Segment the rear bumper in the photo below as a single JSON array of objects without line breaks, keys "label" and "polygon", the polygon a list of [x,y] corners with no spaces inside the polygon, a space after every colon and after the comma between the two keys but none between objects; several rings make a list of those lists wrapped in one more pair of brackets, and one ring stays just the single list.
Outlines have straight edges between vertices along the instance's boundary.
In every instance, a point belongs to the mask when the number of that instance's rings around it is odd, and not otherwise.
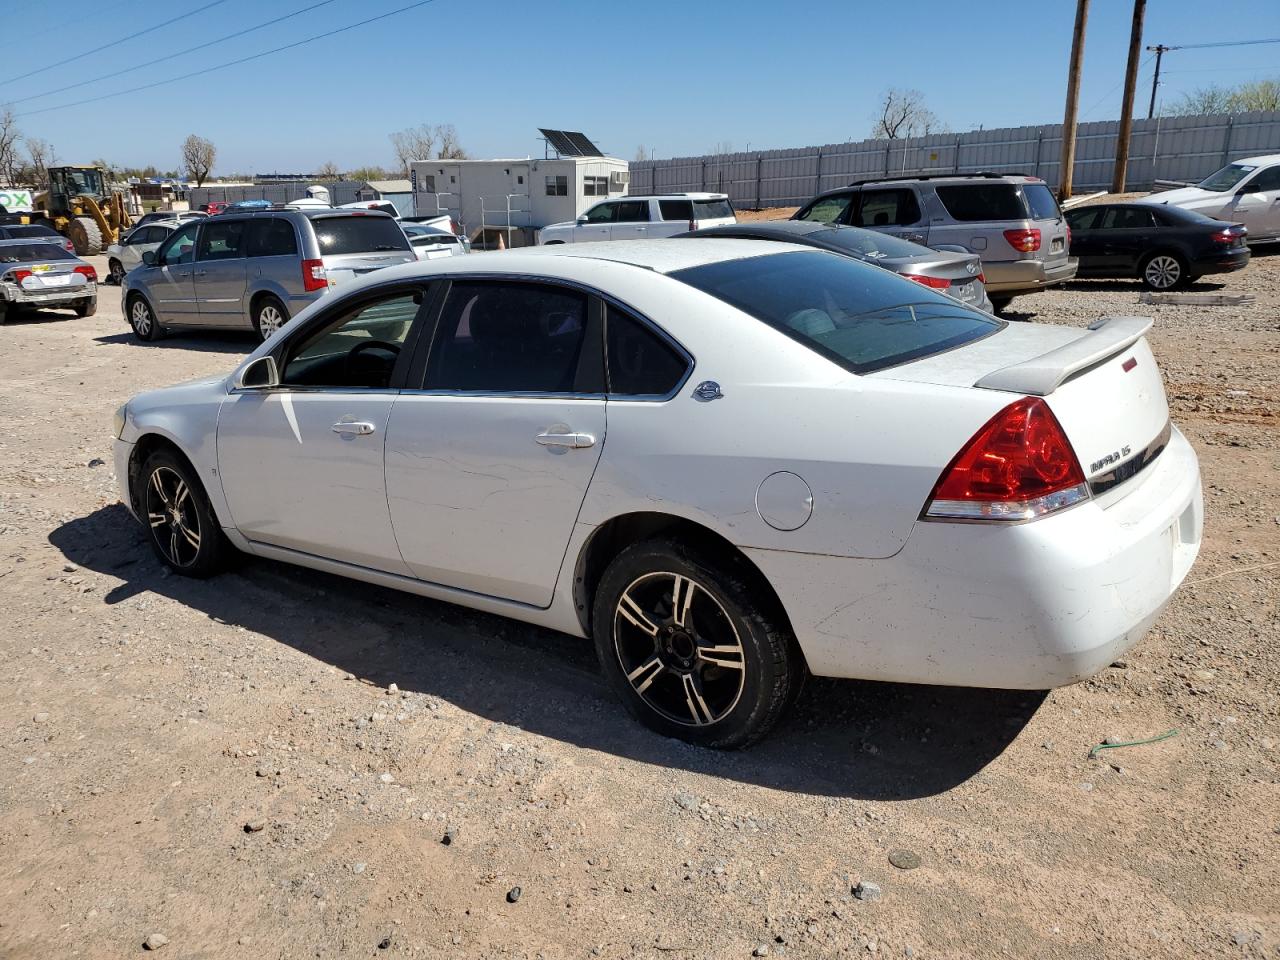
[{"label": "rear bumper", "polygon": [[1198,259],[1191,263],[1189,270],[1192,276],[1198,276],[1215,273],[1231,272],[1242,269],[1247,266],[1251,258],[1250,251],[1246,248],[1235,250],[1214,256]]},{"label": "rear bumper", "polygon": [[1006,295],[1031,293],[1072,279],[1076,276],[1078,263],[1073,257],[1061,263],[1048,267],[1040,260],[1026,260],[983,262],[983,271],[987,281],[987,292],[992,295]]},{"label": "rear bumper", "polygon": [[44,306],[57,307],[95,299],[97,295],[97,284],[89,283],[82,286],[62,290],[32,291],[25,290],[15,284],[3,283],[0,287],[0,302],[4,302],[11,306],[37,308]]},{"label": "rear bumper", "polygon": [[1197,456],[1176,428],[1166,451],[1113,502],[1112,494],[1038,521],[1009,525],[918,522],[901,553],[884,560],[843,559],[756,549],[746,551],[777,590],[813,674],[914,683],[1041,690],[1080,681],[1100,671],[1144,636],[1189,570],[1199,550],[1204,516]]}]

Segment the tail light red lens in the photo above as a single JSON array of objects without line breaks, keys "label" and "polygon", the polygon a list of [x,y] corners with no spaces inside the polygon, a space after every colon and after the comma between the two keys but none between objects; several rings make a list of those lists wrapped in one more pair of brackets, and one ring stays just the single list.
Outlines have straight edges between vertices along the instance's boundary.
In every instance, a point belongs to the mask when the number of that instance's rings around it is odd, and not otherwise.
[{"label": "tail light red lens", "polygon": [[33,275],[31,270],[20,269],[12,272],[10,276],[13,282],[20,285],[25,279]]},{"label": "tail light red lens", "polygon": [[951,280],[944,278],[933,277],[922,275],[916,275],[908,274],[908,278],[927,287],[934,289],[944,290],[949,288],[951,284]]},{"label": "tail light red lens", "polygon": [[97,282],[98,278],[94,267],[90,265],[78,266],[74,268],[74,272],[85,276],[89,282]]},{"label": "tail light red lens", "polygon": [[1003,234],[1008,243],[1016,250],[1026,253],[1038,251],[1041,245],[1041,231],[1037,228],[1029,228],[1027,229],[1013,229],[1004,231]]},{"label": "tail light red lens", "polygon": [[1070,225],[1066,223],[1065,228],[1066,233],[1065,237],[1065,241],[1068,251],[1070,250],[1072,235]]},{"label": "tail light red lens", "polygon": [[328,285],[327,273],[322,260],[318,259],[303,260],[301,265],[304,290],[310,292],[325,289]]},{"label": "tail light red lens", "polygon": [[688,222],[688,231],[695,231],[698,227],[696,220],[690,219]]},{"label": "tail light red lens", "polygon": [[1033,519],[1084,500],[1090,496],[1085,476],[1068,438],[1048,405],[1041,398],[1025,397],[1005,407],[976,433],[941,475],[923,512],[924,518],[999,521],[1020,521]]},{"label": "tail light red lens", "polygon": [[977,273],[976,279],[985,286],[986,282],[984,273]]},{"label": "tail light red lens", "polygon": [[1243,228],[1232,227],[1228,227],[1212,234],[1211,238],[1214,242],[1225,245],[1230,245],[1234,243],[1238,240],[1242,240],[1247,231]]}]

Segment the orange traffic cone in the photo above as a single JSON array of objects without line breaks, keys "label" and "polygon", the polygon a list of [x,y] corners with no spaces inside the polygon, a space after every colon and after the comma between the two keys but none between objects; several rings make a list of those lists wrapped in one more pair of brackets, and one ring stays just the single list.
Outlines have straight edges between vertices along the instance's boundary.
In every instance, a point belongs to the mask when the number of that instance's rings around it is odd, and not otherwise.
[{"label": "orange traffic cone", "polygon": [[503,232],[499,232],[498,242],[497,247],[498,250],[507,250],[506,246]]}]

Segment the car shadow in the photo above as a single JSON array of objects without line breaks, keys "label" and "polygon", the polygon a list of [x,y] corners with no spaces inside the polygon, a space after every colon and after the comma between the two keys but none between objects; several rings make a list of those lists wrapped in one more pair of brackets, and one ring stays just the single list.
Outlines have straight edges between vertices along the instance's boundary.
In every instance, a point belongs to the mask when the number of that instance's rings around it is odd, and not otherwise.
[{"label": "car shadow", "polygon": [[969,780],[1002,753],[1027,723],[1048,694],[811,678],[793,711],[766,740],[744,752],[724,753],[698,748],[653,734],[634,722],[612,695],[599,675],[590,641],[455,606],[259,558],[240,558],[231,571],[204,582],[172,575],[155,559],[140,525],[118,503],[60,525],[48,539],[72,564],[123,580],[101,598],[111,605],[145,592],[169,597],[216,620],[254,631],[383,688],[393,682],[401,689],[433,695],[473,714],[578,746],[652,764],[795,792],[862,799],[897,800],[934,796]]},{"label": "car shadow", "polygon": [[[1075,291],[1132,292],[1139,294],[1149,290],[1141,281],[1121,279],[1080,279],[1063,283],[1059,289]],[[1183,288],[1170,292],[1211,292],[1223,289],[1227,284],[1218,280],[1200,278],[1189,283]]]},{"label": "car shadow", "polygon": [[36,310],[16,310],[11,306],[6,313],[3,326],[17,326],[67,322],[78,319],[74,313],[70,311]]},{"label": "car shadow", "polygon": [[141,341],[130,331],[96,337],[95,342],[106,344],[119,344],[149,348],[178,348],[182,350],[220,353],[237,352],[250,353],[262,342],[252,331],[183,331],[173,330],[157,341]]}]

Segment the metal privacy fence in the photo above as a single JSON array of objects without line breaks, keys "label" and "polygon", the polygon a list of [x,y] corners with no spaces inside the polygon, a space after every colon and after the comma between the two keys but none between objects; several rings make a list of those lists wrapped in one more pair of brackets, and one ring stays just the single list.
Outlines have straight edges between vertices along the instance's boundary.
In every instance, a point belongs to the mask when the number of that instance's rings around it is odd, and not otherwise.
[{"label": "metal privacy fence", "polygon": [[[306,191],[313,181],[300,181],[284,184],[267,184],[257,185],[192,187],[189,191],[189,200],[192,210],[213,201],[237,202],[245,200],[264,200],[282,204],[306,197]],[[364,181],[314,181],[329,189],[331,201],[334,205],[355,202]]]},{"label": "metal privacy fence", "polygon": [[[965,134],[942,134],[899,140],[874,140],[801,148],[631,162],[630,194],[710,191],[727,193],[737,207],[752,208],[799,205],[818,192],[872,177],[985,171],[1037,175],[1054,187],[1059,183],[1062,124],[973,131]],[[1198,182],[1234,158],[1280,151],[1280,111],[1160,118],[1134,121],[1128,168],[1129,190],[1151,190],[1156,180]],[[1112,179],[1119,120],[1079,124],[1073,178],[1076,193],[1110,188]]]}]

